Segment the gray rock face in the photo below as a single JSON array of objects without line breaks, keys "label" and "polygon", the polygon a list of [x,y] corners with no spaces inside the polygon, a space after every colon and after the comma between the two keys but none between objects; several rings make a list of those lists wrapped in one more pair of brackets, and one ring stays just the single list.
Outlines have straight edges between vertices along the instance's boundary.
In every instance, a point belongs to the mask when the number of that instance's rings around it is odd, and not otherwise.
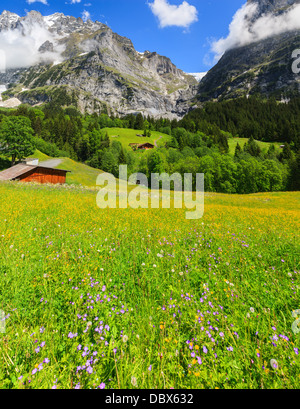
[{"label": "gray rock face", "polygon": [[268,13],[279,14],[281,13],[288,8],[296,4],[300,3],[300,0],[248,0],[248,3],[256,3],[258,6],[258,11],[257,16],[261,16],[263,14]]},{"label": "gray rock face", "polygon": [[17,27],[20,20],[20,18],[17,14],[13,13],[11,13],[8,11],[4,10],[0,17],[0,32],[3,30],[15,29]]},{"label": "gray rock face", "polygon": [[197,94],[197,82],[194,77],[186,74],[180,70],[167,58],[152,52],[138,53],[130,40],[115,33],[108,27],[102,23],[89,21],[85,22],[80,18],[69,17],[59,13],[44,17],[39,12],[31,12],[25,17],[21,18],[6,11],[0,17],[0,30],[20,30],[24,36],[29,32],[31,27],[39,27],[43,30],[47,30],[51,39],[40,45],[37,51],[41,54],[60,54],[62,63],[53,60],[51,64],[45,62],[25,70],[22,76],[10,76],[15,79],[16,85],[21,82],[22,88],[26,88],[26,92],[19,92],[20,86],[16,87],[16,94],[11,96],[17,96],[21,101],[33,104],[46,101],[52,99],[53,89],[64,87],[65,92],[71,95],[76,94],[78,107],[83,111],[93,112],[97,106],[102,107],[104,103],[112,113],[123,114],[134,112],[141,112],[146,115],[156,116],[181,117],[189,110],[191,99]]},{"label": "gray rock face", "polygon": [[54,50],[54,46],[53,43],[47,40],[46,42],[41,45],[38,51],[41,53],[52,52],[53,54]]},{"label": "gray rock face", "polygon": [[[219,100],[252,95],[262,95],[268,97],[273,96],[278,99],[298,96],[300,92],[300,75],[296,75],[292,69],[293,61],[292,56],[293,51],[300,48],[300,30],[296,31],[288,31],[282,34],[270,37],[260,41],[247,45],[229,50],[225,53],[216,66],[211,69],[199,85],[198,99],[203,102],[209,100]],[[258,3],[258,12],[254,18],[254,21],[265,13],[271,13],[274,15],[279,15],[300,2],[300,0],[248,0],[248,3]]]},{"label": "gray rock face", "polygon": [[0,84],[6,85],[11,84],[18,84],[23,75],[26,70],[27,69],[9,69],[4,73],[0,73]]},{"label": "gray rock face", "polygon": [[[42,87],[41,98],[45,98],[45,88],[60,87],[67,87],[70,91],[75,90],[80,93],[79,108],[83,111],[93,112],[93,101],[105,102],[115,113],[121,114],[141,112],[145,115],[179,117],[188,112],[190,99],[197,94],[197,83],[193,81],[190,86],[183,74],[167,59],[154,55],[154,61],[149,57],[144,63],[139,55],[133,54],[133,50],[128,50],[129,56],[125,53],[120,52],[111,54],[100,50],[73,58],[61,64],[50,67],[49,66],[31,69],[24,75],[23,82],[25,87],[36,91]],[[32,103],[41,102],[39,94],[35,93],[35,99]],[[22,93],[18,96],[22,101],[26,94]],[[28,91],[25,97],[28,98]]]}]

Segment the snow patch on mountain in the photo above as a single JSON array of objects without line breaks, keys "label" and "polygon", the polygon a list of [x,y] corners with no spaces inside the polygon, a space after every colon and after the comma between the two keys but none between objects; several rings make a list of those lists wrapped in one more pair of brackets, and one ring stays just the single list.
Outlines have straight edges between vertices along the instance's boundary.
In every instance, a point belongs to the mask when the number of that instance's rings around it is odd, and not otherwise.
[{"label": "snow patch on mountain", "polygon": [[208,73],[206,72],[201,72],[199,73],[188,73],[188,75],[190,75],[194,77],[198,82],[202,81],[202,80],[205,76]]},{"label": "snow patch on mountain", "polygon": [[0,101],[2,101],[2,93],[6,91],[6,89],[7,89],[5,85],[0,85]]}]

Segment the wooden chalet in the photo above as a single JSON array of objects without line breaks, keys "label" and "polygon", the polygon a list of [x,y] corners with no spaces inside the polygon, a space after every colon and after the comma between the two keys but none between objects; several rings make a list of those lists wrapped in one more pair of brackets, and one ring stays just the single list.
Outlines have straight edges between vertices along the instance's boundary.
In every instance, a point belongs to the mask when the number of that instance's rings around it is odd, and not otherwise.
[{"label": "wooden chalet", "polygon": [[138,147],[139,150],[145,150],[154,149],[155,146],[152,144],[147,142],[147,143],[140,144]]},{"label": "wooden chalet", "polygon": [[156,147],[152,144],[147,142],[147,143],[140,144],[138,143],[130,143],[129,146],[130,146],[135,150],[146,150],[153,149]]},{"label": "wooden chalet", "polygon": [[46,167],[39,165],[37,161],[30,160],[19,163],[12,167],[1,172],[0,173],[0,181],[10,181],[17,180],[23,182],[35,182],[45,184],[47,183],[52,184],[64,184],[66,181],[66,176],[69,171],[54,168]]}]

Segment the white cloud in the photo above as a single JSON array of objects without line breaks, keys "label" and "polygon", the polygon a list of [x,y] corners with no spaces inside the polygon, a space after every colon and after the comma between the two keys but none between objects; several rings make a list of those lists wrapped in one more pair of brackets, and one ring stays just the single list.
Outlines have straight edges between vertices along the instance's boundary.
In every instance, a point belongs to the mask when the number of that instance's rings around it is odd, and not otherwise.
[{"label": "white cloud", "polygon": [[41,45],[48,41],[49,41],[55,44],[57,40],[57,37],[49,32],[46,27],[41,25],[37,22],[27,21],[25,20],[22,22],[23,28],[2,31],[0,34],[0,48],[5,55],[6,61],[6,68],[25,68],[43,62],[63,61],[61,54],[64,50],[65,46],[56,46],[56,52],[47,52],[42,54],[38,51]]},{"label": "white cloud", "polygon": [[211,50],[215,55],[215,62],[229,49],[242,46],[268,38],[286,32],[300,29],[300,5],[298,4],[288,9],[286,12],[276,16],[271,13],[263,15],[255,19],[258,8],[256,3],[246,3],[235,14],[229,28],[229,33],[226,38],[222,38],[212,43]]},{"label": "white cloud", "polygon": [[32,4],[38,2],[39,2],[45,5],[48,5],[47,0],[26,0],[28,4]]},{"label": "white cloud", "polygon": [[160,27],[175,26],[187,28],[194,22],[198,21],[198,13],[196,8],[185,1],[179,5],[172,5],[166,0],[154,0],[154,2],[148,4],[152,11],[155,16],[159,19]]},{"label": "white cloud", "polygon": [[202,72],[198,73],[188,73],[188,75],[190,75],[196,78],[196,80],[200,82],[205,76],[208,73],[206,72]]},{"label": "white cloud", "polygon": [[84,22],[88,21],[91,17],[90,13],[88,11],[84,10],[82,13],[82,19]]}]

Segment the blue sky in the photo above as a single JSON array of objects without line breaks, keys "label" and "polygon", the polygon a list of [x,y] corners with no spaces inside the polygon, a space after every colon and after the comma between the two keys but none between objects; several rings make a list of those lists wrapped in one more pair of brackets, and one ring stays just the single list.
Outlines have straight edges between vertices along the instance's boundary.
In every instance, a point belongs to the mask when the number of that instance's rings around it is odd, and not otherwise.
[{"label": "blue sky", "polygon": [[236,11],[244,4],[247,0],[211,0],[207,1],[201,0],[87,0],[15,0],[11,2],[0,0],[0,13],[5,9],[23,16],[30,10],[38,10],[44,15],[60,12],[77,17],[88,16],[93,20],[97,20],[106,24],[114,31],[131,39],[137,51],[155,51],[170,58],[177,67],[187,72],[200,72],[207,71],[213,64],[213,55],[210,51],[210,41],[228,36],[228,28]]}]

